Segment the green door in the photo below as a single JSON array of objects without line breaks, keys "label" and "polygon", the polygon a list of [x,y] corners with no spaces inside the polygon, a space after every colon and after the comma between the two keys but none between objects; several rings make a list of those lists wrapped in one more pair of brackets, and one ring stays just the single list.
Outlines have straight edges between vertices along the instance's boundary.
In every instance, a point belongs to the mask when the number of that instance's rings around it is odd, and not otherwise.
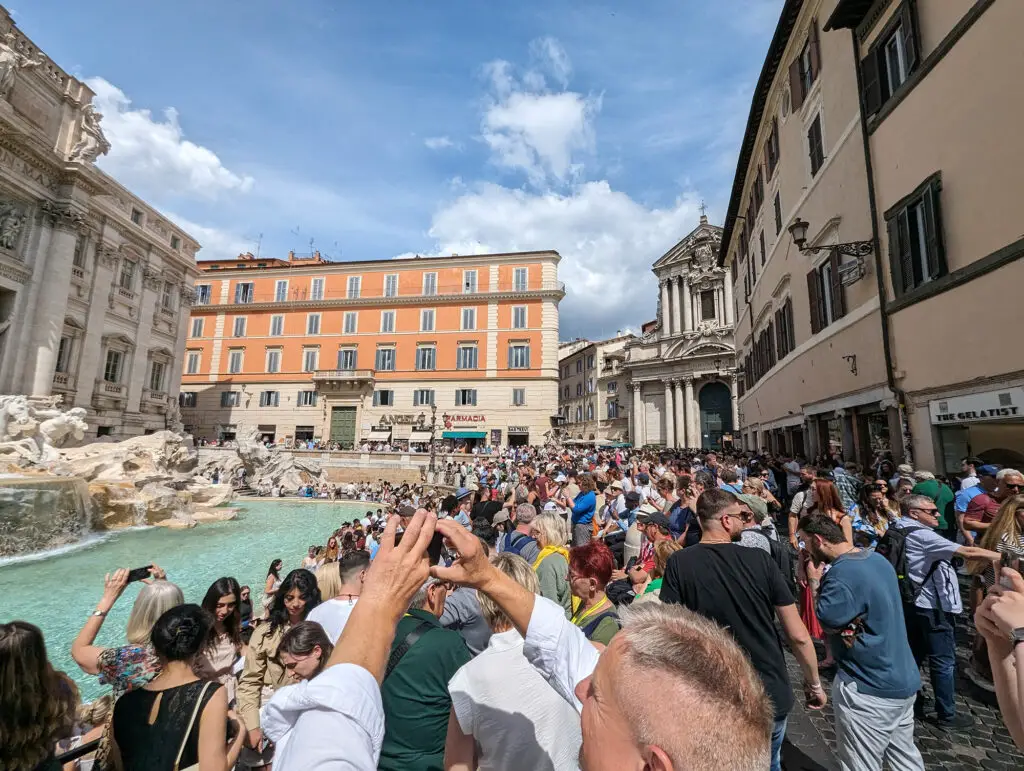
[{"label": "green door", "polygon": [[339,443],[342,448],[352,448],[354,445],[356,429],[356,407],[333,407],[331,414],[330,440]]}]

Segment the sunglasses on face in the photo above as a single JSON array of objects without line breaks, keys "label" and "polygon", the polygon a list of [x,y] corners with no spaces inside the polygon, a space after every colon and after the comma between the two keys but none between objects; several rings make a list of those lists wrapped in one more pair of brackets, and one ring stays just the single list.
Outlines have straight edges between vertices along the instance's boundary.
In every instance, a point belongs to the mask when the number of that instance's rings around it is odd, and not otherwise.
[{"label": "sunglasses on face", "polygon": [[938,508],[916,508],[915,510],[922,512],[931,514],[933,515],[938,513]]},{"label": "sunglasses on face", "polygon": [[1004,483],[1004,487],[1008,489],[1019,491],[1024,489],[1024,483]]}]

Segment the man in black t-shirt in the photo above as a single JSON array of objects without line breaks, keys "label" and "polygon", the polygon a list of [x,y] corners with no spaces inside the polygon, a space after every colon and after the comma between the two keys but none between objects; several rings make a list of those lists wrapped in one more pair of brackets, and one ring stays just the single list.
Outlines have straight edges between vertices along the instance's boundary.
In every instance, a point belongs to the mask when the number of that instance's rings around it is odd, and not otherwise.
[{"label": "man in black t-shirt", "polygon": [[485,486],[479,491],[480,500],[473,506],[470,519],[474,520],[484,518],[493,523],[494,516],[497,512],[502,510],[503,504],[501,500],[496,500],[490,487]]},{"label": "man in black t-shirt", "polygon": [[745,548],[736,543],[744,528],[738,500],[731,492],[713,488],[702,493],[697,502],[697,514],[702,530],[701,543],[674,553],[667,563],[660,598],[665,603],[677,603],[713,620],[730,631],[750,658],[773,704],[775,721],[772,739],[772,771],[781,770],[780,754],[788,714],[794,699],[788,676],[781,638],[775,626],[776,616],[803,671],[805,696],[809,707],[819,710],[827,701],[819,680],[816,656],[812,641],[799,615],[791,592],[769,554],[763,550]]}]

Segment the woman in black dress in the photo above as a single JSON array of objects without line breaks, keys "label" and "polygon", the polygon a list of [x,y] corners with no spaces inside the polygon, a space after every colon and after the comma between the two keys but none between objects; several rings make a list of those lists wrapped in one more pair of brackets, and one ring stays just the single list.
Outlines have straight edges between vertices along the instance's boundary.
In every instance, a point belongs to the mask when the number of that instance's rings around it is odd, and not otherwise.
[{"label": "woman in black dress", "polygon": [[[229,710],[225,690],[219,683],[199,680],[193,672],[192,664],[202,650],[212,623],[211,616],[198,605],[190,604],[175,607],[163,614],[154,625],[151,637],[153,647],[161,662],[160,674],[142,688],[127,693],[119,699],[114,709],[112,756],[116,768],[126,771],[193,771],[226,771],[234,766],[242,746],[245,730],[239,718]],[[228,734],[229,720],[232,737],[230,747]]]}]

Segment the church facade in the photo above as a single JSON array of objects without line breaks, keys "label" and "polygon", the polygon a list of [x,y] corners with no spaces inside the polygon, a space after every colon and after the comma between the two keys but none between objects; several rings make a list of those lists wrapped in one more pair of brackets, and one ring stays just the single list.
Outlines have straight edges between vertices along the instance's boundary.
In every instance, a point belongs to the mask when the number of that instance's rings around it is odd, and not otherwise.
[{"label": "church facade", "polygon": [[730,445],[738,425],[737,404],[738,377],[734,334],[735,310],[731,284],[725,270],[717,265],[722,229],[709,223],[702,214],[698,227],[659,258],[652,267],[660,285],[657,320],[645,326],[643,337],[627,345],[625,365],[630,391],[630,438],[635,446],[660,446],[668,448],[719,448]]}]

